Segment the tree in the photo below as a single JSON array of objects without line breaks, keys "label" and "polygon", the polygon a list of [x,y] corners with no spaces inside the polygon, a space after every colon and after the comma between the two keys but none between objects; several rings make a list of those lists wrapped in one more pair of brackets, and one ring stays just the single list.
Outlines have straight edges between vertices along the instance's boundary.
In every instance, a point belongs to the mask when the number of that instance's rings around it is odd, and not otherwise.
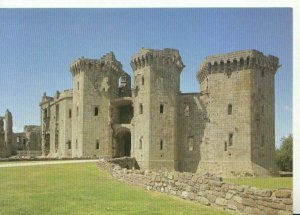
[{"label": "tree", "polygon": [[275,157],[277,166],[279,167],[279,170],[284,171],[293,171],[293,138],[291,134],[287,137],[283,137],[281,140],[281,145],[279,149],[276,149],[276,155]]}]

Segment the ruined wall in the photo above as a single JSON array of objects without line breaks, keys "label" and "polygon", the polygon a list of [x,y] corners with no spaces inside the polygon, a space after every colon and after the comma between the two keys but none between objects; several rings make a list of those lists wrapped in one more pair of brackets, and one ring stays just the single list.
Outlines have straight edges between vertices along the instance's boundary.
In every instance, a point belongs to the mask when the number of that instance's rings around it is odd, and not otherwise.
[{"label": "ruined wall", "polygon": [[41,120],[40,118],[41,126],[41,139],[42,155],[47,157],[50,151],[50,113],[50,103],[55,99],[52,97],[50,97],[46,95],[46,93],[45,92],[40,103],[40,114]]},{"label": "ruined wall", "polygon": [[115,178],[125,183],[140,186],[148,190],[160,192],[170,195],[177,196],[184,199],[196,202],[200,204],[224,209],[231,212],[235,211],[250,214],[267,214],[271,215],[292,214],[292,206],[293,202],[292,191],[289,189],[265,190],[243,185],[236,185],[223,182],[221,178],[215,176],[210,174],[201,175],[199,174],[172,172],[155,172],[147,170],[128,169],[117,165],[120,163],[128,163],[128,160],[114,162],[113,160],[100,160],[98,164],[99,168],[109,173]]},{"label": "ruined wall", "polygon": [[27,150],[33,150],[37,151],[41,150],[41,138],[40,131],[41,133],[40,126],[32,125],[27,125],[25,126],[24,127],[24,131],[27,141],[26,146]]},{"label": "ruined wall", "polygon": [[[139,88],[145,88],[144,92],[147,97],[143,97],[141,103],[134,107],[140,109],[139,105],[145,106],[145,110],[143,110],[143,114],[150,113],[150,115],[145,115],[144,122],[149,122],[149,128],[147,127],[146,135],[150,138],[145,141],[145,145],[149,145],[149,169],[175,169],[175,144],[177,141],[176,128],[177,130],[177,102],[179,91],[179,76],[184,66],[181,60],[178,50],[172,49],[157,50],[147,49],[141,49],[138,54],[134,55],[131,62],[131,65],[136,74],[140,74],[136,81]],[[146,125],[141,125],[139,126],[143,127]]]},{"label": "ruined wall", "polygon": [[[257,135],[257,130],[254,130],[253,119],[254,112],[252,100],[252,93],[254,86],[253,77],[255,73],[255,68],[252,60],[257,56],[262,54],[256,51],[250,50],[208,57],[203,64],[198,74],[198,80],[200,81],[201,91],[208,93],[209,99],[207,109],[209,121],[205,130],[202,146],[200,150],[201,154],[201,162],[198,169],[199,172],[216,172],[223,175],[229,175],[243,172],[247,172],[251,174],[260,174],[260,172],[255,172],[252,161],[252,149],[253,135]],[[266,93],[274,90],[274,86],[270,85]],[[268,125],[274,124],[274,120],[269,117]]]},{"label": "ruined wall", "polygon": [[[118,97],[119,93],[118,84],[119,78],[123,72],[122,66],[115,58],[114,53],[109,53],[101,58],[100,60],[80,59],[74,62],[71,66],[74,81],[73,100],[73,110],[77,113],[73,115],[73,123],[72,144],[74,144],[73,151],[73,157],[90,156],[111,156],[112,142],[112,130],[110,122],[110,115],[109,110],[110,100]],[[99,142],[99,148],[97,146]]]},{"label": "ruined wall", "polygon": [[12,116],[11,112],[7,109],[5,113],[5,116],[3,117],[0,116],[0,157],[7,157],[11,156],[13,151],[15,151],[15,149],[13,143],[13,133],[12,128],[13,124],[12,120]]},{"label": "ruined wall", "polygon": [[178,108],[178,114],[177,137],[178,135],[177,144],[177,166],[176,170],[184,172],[196,172],[201,158],[200,155],[200,148],[206,125],[206,106],[203,100],[203,95],[199,93],[187,93],[179,95]]}]

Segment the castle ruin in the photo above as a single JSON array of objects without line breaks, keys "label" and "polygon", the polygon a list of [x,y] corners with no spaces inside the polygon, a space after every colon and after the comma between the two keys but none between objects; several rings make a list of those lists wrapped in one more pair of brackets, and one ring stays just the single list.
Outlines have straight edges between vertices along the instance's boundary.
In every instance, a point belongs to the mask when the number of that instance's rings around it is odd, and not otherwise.
[{"label": "castle ruin", "polygon": [[42,149],[44,155],[52,157],[134,157],[141,168],[157,170],[162,169],[189,172],[214,172],[224,175],[230,175],[241,172],[258,175],[267,175],[275,170],[275,115],[274,78],[279,65],[279,59],[273,56],[266,56],[255,50],[248,50],[219,55],[210,56],[205,59],[197,73],[197,77],[201,89],[199,93],[181,93],[180,88],[180,75],[184,67],[179,51],[175,49],[154,50],[142,48],[138,53],[133,56],[130,63],[134,72],[133,87],[131,85],[131,78],[122,68],[122,64],[117,60],[112,52],[105,55],[99,59],[92,59],[80,58],[71,64],[71,71],[73,78],[73,89],[59,92],[53,97],[44,95],[40,104],[41,110],[41,119]]}]

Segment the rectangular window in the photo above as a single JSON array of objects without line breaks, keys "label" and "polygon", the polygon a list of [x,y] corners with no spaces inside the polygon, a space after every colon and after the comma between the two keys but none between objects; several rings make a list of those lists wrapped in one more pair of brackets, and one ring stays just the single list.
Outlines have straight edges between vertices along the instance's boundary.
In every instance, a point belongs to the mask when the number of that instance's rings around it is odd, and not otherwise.
[{"label": "rectangular window", "polygon": [[160,150],[163,150],[163,140],[160,140]]},{"label": "rectangular window", "polygon": [[194,143],[193,139],[195,139],[193,137],[189,137],[188,139],[188,143],[189,151],[194,151],[194,144],[193,141]]},{"label": "rectangular window", "polygon": [[76,138],[76,149],[78,149],[78,142]]},{"label": "rectangular window", "polygon": [[227,151],[227,142],[225,140],[224,147],[224,151]]},{"label": "rectangular window", "polygon": [[231,115],[232,113],[232,104],[228,104],[228,115]]},{"label": "rectangular window", "polygon": [[229,133],[229,146],[232,146],[233,142],[233,133]]},{"label": "rectangular window", "polygon": [[67,143],[68,149],[71,149],[71,141],[68,141]]},{"label": "rectangular window", "polygon": [[163,113],[164,111],[164,105],[162,103],[160,106],[160,113]]},{"label": "rectangular window", "polygon": [[79,109],[77,105],[76,115],[78,116],[79,112]]},{"label": "rectangular window", "polygon": [[96,142],[96,149],[99,150],[100,148],[100,144],[98,139]]},{"label": "rectangular window", "polygon": [[72,111],[73,110],[69,109],[69,118],[73,117],[72,116]]},{"label": "rectangular window", "polygon": [[261,137],[261,146],[264,146],[265,142],[265,138],[263,134]]},{"label": "rectangular window", "polygon": [[143,114],[143,105],[141,103],[139,106],[139,113],[142,114]]},{"label": "rectangular window", "polygon": [[94,116],[98,116],[98,111],[99,113],[98,107],[95,107],[94,112]]}]

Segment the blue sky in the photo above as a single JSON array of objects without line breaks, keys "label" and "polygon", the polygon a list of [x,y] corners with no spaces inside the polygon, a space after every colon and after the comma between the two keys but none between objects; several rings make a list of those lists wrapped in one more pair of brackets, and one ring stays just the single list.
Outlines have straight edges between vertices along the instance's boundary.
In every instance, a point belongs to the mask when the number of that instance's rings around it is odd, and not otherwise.
[{"label": "blue sky", "polygon": [[181,91],[186,92],[199,92],[199,85],[195,77],[202,60],[208,55],[223,53],[245,49],[254,49],[279,57],[282,66],[278,71],[275,78],[276,110],[276,145],[278,146],[282,137],[292,133],[292,9],[285,8],[259,9],[254,9],[0,9],[0,115],[4,114],[7,107],[13,114],[14,131],[21,131],[26,124],[40,124],[40,114],[39,103],[44,91],[49,95],[54,95],[55,91],[72,88],[72,78],[69,68],[70,62],[82,56],[89,58],[99,58],[104,54],[110,51],[114,52],[117,58],[123,65],[125,71],[131,73],[130,62],[130,57],[142,47],[159,49],[166,48],[178,48],[186,66],[181,75]]}]

